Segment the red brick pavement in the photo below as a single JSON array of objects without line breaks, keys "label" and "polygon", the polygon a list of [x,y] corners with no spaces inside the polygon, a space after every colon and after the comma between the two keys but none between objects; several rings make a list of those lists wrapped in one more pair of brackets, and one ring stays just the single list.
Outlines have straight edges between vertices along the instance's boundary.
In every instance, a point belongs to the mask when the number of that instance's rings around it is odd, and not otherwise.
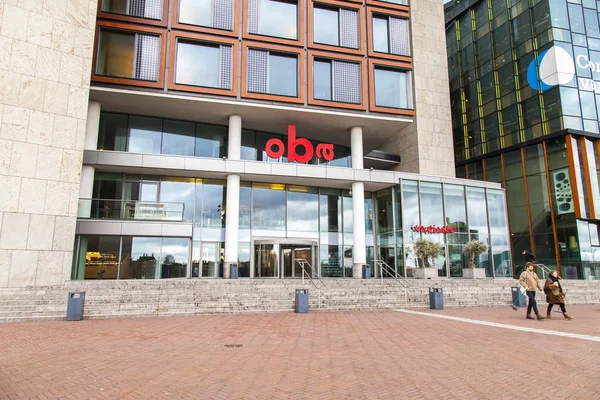
[{"label": "red brick pavement", "polygon": [[[600,399],[600,343],[596,342],[502,329],[391,311],[327,313],[211,316],[139,319],[89,320],[78,322],[44,322],[0,325],[0,399],[349,399]],[[600,327],[600,313],[590,313],[590,322]],[[572,307],[573,315],[584,316]],[[462,310],[467,314],[479,311]]]}]

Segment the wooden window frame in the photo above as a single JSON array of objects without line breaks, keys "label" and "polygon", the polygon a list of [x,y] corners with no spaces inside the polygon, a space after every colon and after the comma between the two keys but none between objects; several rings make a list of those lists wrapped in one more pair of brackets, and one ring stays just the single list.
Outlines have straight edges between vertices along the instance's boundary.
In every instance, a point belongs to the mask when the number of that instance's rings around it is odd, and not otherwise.
[{"label": "wooden window frame", "polygon": [[169,0],[163,0],[163,14],[161,20],[157,20],[146,18],[119,14],[106,12],[101,11],[102,7],[102,0],[98,0],[97,7],[97,17],[104,19],[140,24],[167,27],[169,8]]},{"label": "wooden window frame", "polygon": [[239,36],[239,14],[240,0],[234,0],[234,10],[233,31],[210,27],[181,23],[178,20],[180,0],[172,0],[173,7],[171,25],[173,29],[183,30],[195,32],[212,34],[224,36],[237,37]]},{"label": "wooden window frame", "polygon": [[[104,21],[98,21],[95,29],[94,48],[92,63],[91,82],[110,83],[122,85],[155,88],[164,88],[164,77],[166,57],[167,32],[165,29],[146,27],[144,26]],[[155,82],[138,80],[130,78],[111,77],[102,75],[97,75],[96,72],[100,32],[103,28],[108,30],[121,31],[132,33],[146,33],[161,36],[160,53],[161,51],[158,71],[158,80]]]},{"label": "wooden window frame", "polygon": [[378,0],[366,0],[366,2],[367,6],[371,6],[387,8],[389,9],[402,11],[409,12],[410,8],[409,5],[401,5],[389,2]]},{"label": "wooden window frame", "polygon": [[374,70],[376,66],[381,66],[402,71],[412,72],[412,63],[406,63],[392,62],[384,60],[375,60],[369,59],[368,63],[369,83],[369,110],[375,112],[379,112],[391,114],[395,114],[409,116],[415,116],[414,103],[414,81],[410,83],[413,91],[413,109],[401,109],[386,107],[376,106],[375,99],[375,87]]},{"label": "wooden window frame", "polygon": [[[334,0],[309,0],[308,7],[307,27],[308,37],[308,48],[334,52],[338,52],[359,55],[365,55],[365,47],[364,45],[366,33],[364,27],[365,12],[363,7],[358,4],[353,4],[346,2]],[[316,43],[314,41],[313,29],[314,25],[314,4],[320,4],[332,6],[339,8],[344,8],[354,10],[358,12],[359,22],[358,20],[359,32],[359,49]]]},{"label": "wooden window frame", "polygon": [[[307,77],[308,85],[308,104],[313,105],[349,109],[366,111],[367,107],[367,74],[366,61],[364,57],[356,56],[352,56],[326,52],[309,50],[307,63],[308,65],[308,73]],[[331,60],[347,61],[352,62],[359,63],[361,70],[361,104],[346,103],[326,100],[313,99],[314,82],[313,77],[313,63],[315,57]]]},{"label": "wooden window frame", "polygon": [[[409,12],[404,12],[396,11],[373,7],[367,7],[367,19],[368,57],[373,58],[380,58],[404,62],[412,62],[412,56],[403,56],[386,53],[377,52],[373,50],[373,24],[372,22],[373,14],[382,14],[388,16],[396,17],[408,20],[410,24]],[[410,42],[412,37],[409,29],[409,47],[412,47]]]},{"label": "wooden window frame", "polygon": [[[304,83],[305,67],[304,49],[283,46],[272,45],[256,42],[242,42],[242,80],[241,97],[244,98],[300,104],[305,104],[305,87]],[[298,55],[298,97],[293,97],[278,95],[248,92],[247,89],[247,59],[248,49],[253,49],[276,52],[294,54]]]},{"label": "wooden window frame", "polygon": [[[188,32],[184,32],[173,30],[170,34],[170,45],[169,54],[170,58],[168,80],[168,89],[173,90],[190,92],[208,94],[228,96],[237,96],[238,70],[239,61],[238,46],[238,40],[229,38],[217,37],[210,35],[193,34]],[[228,45],[232,46],[232,76],[231,89],[224,89],[198,86],[183,84],[179,84],[175,82],[175,71],[177,44],[177,39],[188,39],[193,42],[220,45]]]},{"label": "wooden window frame", "polygon": [[242,17],[243,21],[243,39],[255,41],[272,43],[280,45],[284,45],[304,47],[305,41],[305,10],[306,6],[305,2],[311,0],[297,0],[298,18],[298,40],[288,39],[268,36],[264,35],[249,33],[249,26],[248,19],[249,15],[248,8],[249,0],[240,0],[244,2],[242,9],[243,13]]}]

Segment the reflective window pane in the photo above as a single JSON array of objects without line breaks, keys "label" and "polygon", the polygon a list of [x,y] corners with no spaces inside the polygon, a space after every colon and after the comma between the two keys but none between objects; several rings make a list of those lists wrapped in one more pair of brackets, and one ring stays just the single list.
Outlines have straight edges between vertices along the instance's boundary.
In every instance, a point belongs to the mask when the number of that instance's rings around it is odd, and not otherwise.
[{"label": "reflective window pane", "polygon": [[267,184],[254,184],[252,191],[253,200],[252,213],[252,229],[285,230],[286,206],[286,193],[284,185],[275,184],[271,185]]},{"label": "reflective window pane", "polygon": [[405,234],[412,235],[411,227],[421,224],[420,223],[420,216],[419,218],[420,210],[418,196],[418,185],[416,181],[402,180],[402,200],[403,222],[404,220],[403,227]]},{"label": "reflective window pane", "polygon": [[212,46],[180,41],[177,44],[177,52],[175,78],[175,83],[206,87],[210,87],[219,88],[220,57],[220,50],[218,46]]},{"label": "reflective window pane", "polygon": [[422,224],[426,226],[432,225],[443,226],[444,224],[444,217],[442,201],[442,189],[441,184],[437,183],[425,182],[421,181],[419,185],[421,203],[421,207],[423,210],[427,210],[422,216]]},{"label": "reflective window pane", "polygon": [[319,61],[315,60],[313,64],[313,98],[321,100],[332,100],[331,62]]},{"label": "reflective window pane", "polygon": [[[161,238],[153,237],[131,237],[130,256],[124,259],[121,265],[121,270],[120,279],[155,279],[159,278],[158,258],[160,258],[161,250]],[[127,254],[125,244],[125,237],[124,242],[123,255]]]},{"label": "reflective window pane", "polygon": [[444,198],[445,204],[446,222],[449,227],[454,228],[460,233],[467,233],[467,223],[466,206],[464,186],[446,184],[444,187]]},{"label": "reflective window pane", "polygon": [[335,190],[329,190],[321,189],[320,202],[320,228],[321,232],[341,232],[342,214],[341,196],[339,192]]},{"label": "reflective window pane", "polygon": [[196,124],[195,156],[200,157],[222,158],[226,155],[227,147],[227,127],[207,124]]},{"label": "reflective window pane", "polygon": [[163,126],[162,154],[178,155],[185,156],[194,156],[195,124],[187,122],[170,120],[165,120]]},{"label": "reflective window pane", "polygon": [[377,232],[382,233],[392,231],[394,227],[393,220],[393,210],[394,206],[393,201],[392,187],[384,190],[379,191],[376,195],[377,220]]},{"label": "reflective window pane", "polygon": [[113,77],[128,78],[134,78],[135,40],[135,34],[122,32],[110,31],[102,29],[100,32],[96,69],[96,74]]},{"label": "reflective window pane", "polygon": [[281,95],[294,97],[298,97],[298,75],[297,56],[292,56],[280,55],[271,53],[269,56],[269,70],[268,74],[269,82],[269,88],[268,93],[276,95]]},{"label": "reflective window pane", "polygon": [[179,0],[179,22],[181,23],[208,27],[212,25],[211,17],[212,15],[211,10],[212,0]]},{"label": "reflective window pane", "polygon": [[226,190],[224,182],[217,181],[203,180],[203,227],[211,227],[215,228],[224,227],[225,223],[225,208]]},{"label": "reflective window pane", "polygon": [[251,205],[252,190],[249,184],[241,184],[240,190],[239,219],[239,229],[250,229],[250,221],[251,215],[250,211]]},{"label": "reflective window pane", "polygon": [[373,47],[374,51],[378,52],[389,53],[388,28],[388,18],[378,18],[374,17],[372,20],[373,39]]},{"label": "reflective window pane", "polygon": [[128,152],[141,153],[160,154],[161,150],[162,126],[162,121],[161,119],[131,116],[129,119],[129,135]]},{"label": "reflective window pane", "polygon": [[164,279],[171,278],[185,278],[187,275],[188,255],[189,249],[189,239],[185,238],[162,238],[162,245],[161,268],[161,273],[160,277]]},{"label": "reflective window pane", "polygon": [[127,141],[127,132],[128,116],[123,114],[101,113],[97,150],[101,150],[126,151]]},{"label": "reflective window pane", "polygon": [[288,231],[318,232],[319,217],[318,194],[316,193],[307,193],[292,191],[288,191],[287,197],[287,204],[288,214],[287,227]]},{"label": "reflective window pane", "polygon": [[262,35],[285,38],[294,40],[298,38],[297,19],[297,6],[296,2],[291,2],[267,0],[260,0],[260,6],[259,33]]},{"label": "reflective window pane", "polygon": [[166,219],[172,219],[176,221],[182,220],[181,219],[183,209],[183,222],[192,222],[194,210],[195,182],[195,178],[177,178],[163,178],[160,185],[160,201],[166,210],[171,210]]},{"label": "reflective window pane", "polygon": [[379,68],[375,68],[374,74],[375,84],[375,100],[376,106],[382,107],[401,108],[405,109],[409,108],[407,80],[407,73],[403,72]]},{"label": "reflective window pane", "polygon": [[101,11],[106,12],[136,17],[153,19],[158,20],[162,19],[163,13],[163,0],[146,0],[141,3],[137,2],[133,4],[126,0],[102,0],[101,5]]},{"label": "reflective window pane", "polygon": [[315,7],[313,12],[314,14],[313,31],[313,39],[315,43],[327,44],[336,46],[339,45],[339,24],[338,11],[330,9],[318,7]]},{"label": "reflective window pane", "polygon": [[320,245],[321,273],[321,277],[343,277],[343,269],[342,263],[340,259],[341,255],[341,246],[335,245]]},{"label": "reflective window pane", "polygon": [[487,238],[482,237],[488,235],[487,210],[485,195],[485,189],[473,187],[466,187],[467,197],[468,220],[469,224],[469,232],[472,236],[472,239],[478,239],[486,242]]}]

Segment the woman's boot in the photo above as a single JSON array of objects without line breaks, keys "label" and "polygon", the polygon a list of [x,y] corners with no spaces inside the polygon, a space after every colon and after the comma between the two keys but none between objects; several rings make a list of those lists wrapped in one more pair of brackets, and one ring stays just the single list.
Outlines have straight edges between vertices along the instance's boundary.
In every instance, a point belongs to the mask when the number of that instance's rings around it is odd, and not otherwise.
[{"label": "woman's boot", "polygon": [[563,313],[565,319],[567,320],[571,320],[573,318],[571,317],[566,313]]},{"label": "woman's boot", "polygon": [[526,317],[526,319],[534,319],[529,312]]},{"label": "woman's boot", "polygon": [[547,311],[547,319],[552,319],[551,315],[551,311]]}]

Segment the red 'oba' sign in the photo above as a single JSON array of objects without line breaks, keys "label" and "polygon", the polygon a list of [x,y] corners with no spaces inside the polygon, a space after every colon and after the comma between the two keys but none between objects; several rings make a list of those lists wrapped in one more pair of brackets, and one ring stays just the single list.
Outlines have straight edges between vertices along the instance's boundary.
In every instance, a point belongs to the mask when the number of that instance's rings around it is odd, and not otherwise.
[{"label": "red 'oba' sign", "polygon": [[[293,125],[288,125],[288,134],[287,138],[288,146],[288,161],[291,162],[307,163],[311,160],[315,151],[311,142],[305,138],[296,138],[296,127]],[[265,147],[265,151],[270,158],[278,158],[282,157],[285,151],[285,144],[279,139],[273,138],[268,140]],[[316,146],[316,154],[317,158],[322,158],[328,161],[333,160],[334,156],[333,144],[328,144],[322,143]],[[304,148],[304,154],[298,154],[296,151],[297,148]],[[278,150],[273,150],[275,146]]]}]

